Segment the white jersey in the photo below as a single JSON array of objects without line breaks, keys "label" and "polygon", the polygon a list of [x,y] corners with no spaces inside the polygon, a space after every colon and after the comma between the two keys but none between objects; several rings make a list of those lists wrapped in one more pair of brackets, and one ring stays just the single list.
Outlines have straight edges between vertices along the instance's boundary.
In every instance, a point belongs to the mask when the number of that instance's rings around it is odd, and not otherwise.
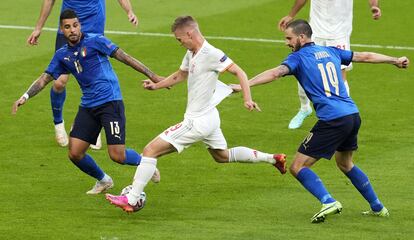
[{"label": "white jersey", "polygon": [[229,58],[220,50],[214,47],[205,40],[201,48],[194,56],[192,51],[188,50],[181,64],[180,69],[188,72],[188,96],[185,117],[188,118],[193,118],[201,116],[214,109],[217,104],[229,94],[230,94],[232,90],[226,91],[226,94],[214,94],[216,91],[216,86],[221,86],[222,88],[224,84],[219,84],[218,79],[219,74],[229,68],[234,62]]},{"label": "white jersey", "polygon": [[314,37],[328,39],[335,39],[345,37],[350,37],[352,30],[353,6],[353,0],[311,0],[310,13],[310,24],[312,28]]}]

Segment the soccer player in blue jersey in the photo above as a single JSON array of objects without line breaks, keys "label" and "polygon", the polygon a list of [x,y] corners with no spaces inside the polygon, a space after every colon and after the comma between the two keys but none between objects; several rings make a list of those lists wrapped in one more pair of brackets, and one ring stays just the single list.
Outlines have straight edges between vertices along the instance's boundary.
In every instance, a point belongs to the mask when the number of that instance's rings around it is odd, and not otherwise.
[{"label": "soccer player in blue jersey", "polygon": [[[63,0],[61,8],[61,12],[66,9],[72,9],[78,14],[79,20],[82,25],[82,31],[85,33],[104,34],[105,20],[105,0],[91,0],[87,1],[83,0]],[[63,106],[65,101],[66,95],[65,85],[68,80],[68,74],[62,74],[53,84],[50,92],[50,96],[55,130],[56,140],[60,146],[67,146],[68,142],[68,137],[65,129],[63,117]],[[37,45],[43,27],[54,5],[55,0],[43,0],[43,2],[40,15],[36,25],[35,29],[27,39],[27,43],[31,45]],[[117,0],[123,9],[124,9],[128,16],[129,21],[135,26],[138,24],[138,20],[131,7],[130,0]],[[67,43],[62,31],[58,29],[55,47],[55,51],[56,51]],[[100,134],[96,145],[91,145],[91,148],[100,149],[101,147]]]},{"label": "soccer player in blue jersey", "polygon": [[[350,180],[370,205],[371,209],[362,214],[384,217],[389,216],[389,212],[383,205],[375,193],[366,174],[353,163],[352,154],[358,148],[357,137],[361,121],[357,107],[347,92],[341,74],[341,64],[347,65],[352,62],[378,63],[385,63],[392,64],[400,68],[408,68],[409,60],[405,57],[398,58],[370,52],[354,52],[333,47],[316,46],[311,40],[312,30],[309,24],[303,20],[296,20],[287,25],[285,32],[286,43],[293,51],[283,62],[280,66],[266,71],[256,76],[249,82],[251,86],[263,84],[270,82],[286,75],[294,75],[312,102],[319,120],[301,144],[290,167],[290,171],[305,188],[321,202],[322,208],[311,219],[312,223],[323,222],[327,215],[338,213],[343,209],[341,203],[332,197],[323,184],[321,179],[309,168],[321,158],[330,159],[334,154],[338,167]],[[236,85],[232,88],[237,92],[241,88]]]},{"label": "soccer player in blue jersey", "polygon": [[[73,10],[64,10],[60,17],[61,29],[68,43],[57,51],[46,70],[13,105],[12,113],[15,114],[19,106],[25,104],[29,98],[34,96],[38,93],[50,82],[57,79],[63,74],[72,74],[77,80],[82,91],[81,103],[69,139],[69,158],[79,169],[97,180],[95,185],[87,194],[97,194],[113,187],[112,178],[102,171],[90,155],[86,154],[89,145],[95,143],[102,127],[105,131],[110,158],[117,163],[138,166],[142,157],[132,149],[125,149],[125,118],[123,101],[117,77],[107,57],[112,57],[145,75],[156,82],[163,80],[140,62],[127,54],[115,44],[102,35],[81,33],[81,25],[76,14]],[[155,182],[159,182],[159,173],[157,170],[151,179]]]}]

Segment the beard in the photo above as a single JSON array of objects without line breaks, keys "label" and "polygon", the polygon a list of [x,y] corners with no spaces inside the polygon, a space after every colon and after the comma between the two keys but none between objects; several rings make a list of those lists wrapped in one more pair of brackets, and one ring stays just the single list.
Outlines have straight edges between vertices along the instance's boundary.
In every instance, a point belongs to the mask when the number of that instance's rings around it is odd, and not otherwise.
[{"label": "beard", "polygon": [[294,51],[295,52],[300,50],[301,49],[301,45],[299,40],[298,39],[295,45],[294,44],[292,51]]},{"label": "beard", "polygon": [[69,35],[67,38],[68,42],[70,42],[72,44],[77,44],[80,40],[81,34],[71,34],[73,35]]}]

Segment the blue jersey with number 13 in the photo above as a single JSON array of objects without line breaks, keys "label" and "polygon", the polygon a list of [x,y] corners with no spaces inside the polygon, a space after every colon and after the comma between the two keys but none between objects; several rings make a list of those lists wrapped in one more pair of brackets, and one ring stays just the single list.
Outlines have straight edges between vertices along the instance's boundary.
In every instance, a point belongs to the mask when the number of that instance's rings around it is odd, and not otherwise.
[{"label": "blue jersey with number 13", "polygon": [[358,113],[358,108],[348,94],[345,87],[341,72],[341,65],[349,65],[352,60],[353,55],[353,51],[342,50],[335,47],[327,47],[316,45],[313,43],[307,43],[298,51],[292,53],[281,63],[290,69],[288,75],[294,75],[305,91],[306,94],[313,104],[318,118],[324,121],[328,121],[352,114]]}]

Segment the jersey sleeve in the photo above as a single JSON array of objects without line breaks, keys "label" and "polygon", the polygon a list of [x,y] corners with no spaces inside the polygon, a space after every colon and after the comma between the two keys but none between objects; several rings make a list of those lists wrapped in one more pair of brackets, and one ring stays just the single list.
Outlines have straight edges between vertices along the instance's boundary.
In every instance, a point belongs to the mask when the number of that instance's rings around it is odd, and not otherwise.
[{"label": "jersey sleeve", "polygon": [[289,68],[289,73],[286,75],[291,75],[295,73],[298,67],[300,62],[299,61],[299,56],[298,56],[295,54],[291,54],[280,64],[284,65]]},{"label": "jersey sleeve", "polygon": [[189,70],[189,61],[190,55],[188,54],[190,54],[188,50],[184,57],[181,64],[180,69],[180,70],[188,72]]},{"label": "jersey sleeve", "polygon": [[59,58],[58,54],[55,54],[48,66],[44,73],[46,73],[50,75],[55,79],[58,79],[60,75],[65,74],[69,74],[69,72],[64,66],[59,59]]},{"label": "jersey sleeve", "polygon": [[97,35],[95,38],[95,49],[102,53],[109,56],[113,56],[112,55],[119,47],[110,40],[104,36],[102,35]]},{"label": "jersey sleeve", "polygon": [[218,49],[216,49],[212,52],[211,59],[211,63],[210,67],[211,67],[213,71],[222,72],[226,71],[233,63],[232,59],[231,59],[222,51]]},{"label": "jersey sleeve", "polygon": [[352,61],[353,55],[353,51],[340,49],[336,47],[331,47],[331,49],[333,49],[340,58],[341,60],[341,64],[344,65],[349,65]]}]

